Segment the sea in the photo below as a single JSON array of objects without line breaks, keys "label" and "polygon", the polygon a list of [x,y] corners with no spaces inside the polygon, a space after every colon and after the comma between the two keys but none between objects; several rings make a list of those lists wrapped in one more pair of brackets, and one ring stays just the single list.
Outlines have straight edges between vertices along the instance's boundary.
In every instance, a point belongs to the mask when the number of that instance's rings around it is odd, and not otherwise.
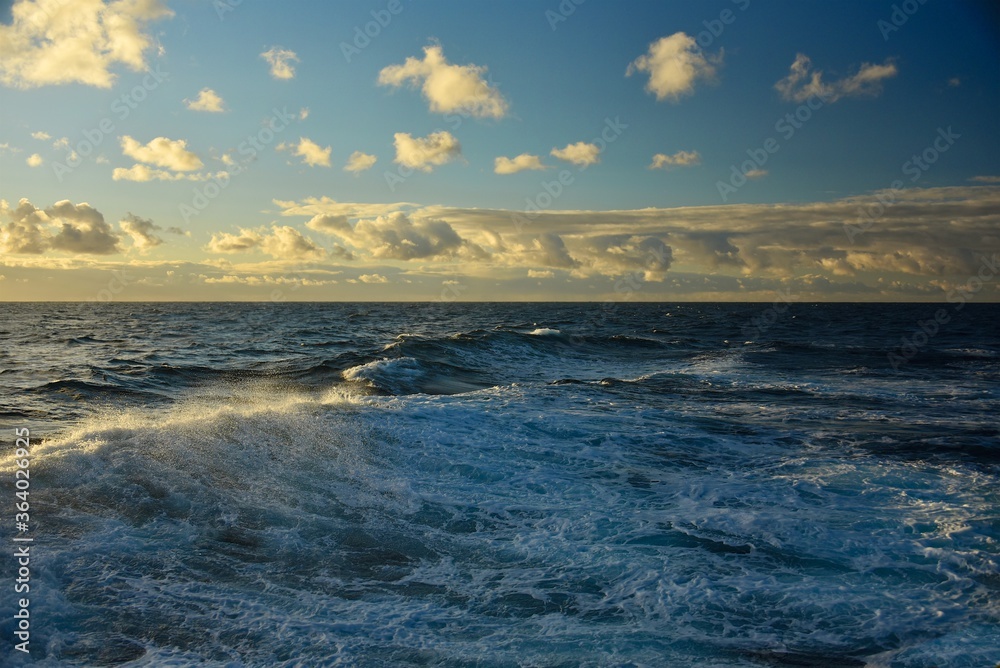
[{"label": "sea", "polygon": [[[994,668],[1000,655],[1000,304],[820,304],[778,303],[8,303],[0,305],[0,550],[0,665],[99,666],[781,667]],[[27,522],[15,523],[15,504],[28,500]],[[17,434],[28,434],[27,458],[16,455]],[[15,554],[30,547],[26,576]]]}]

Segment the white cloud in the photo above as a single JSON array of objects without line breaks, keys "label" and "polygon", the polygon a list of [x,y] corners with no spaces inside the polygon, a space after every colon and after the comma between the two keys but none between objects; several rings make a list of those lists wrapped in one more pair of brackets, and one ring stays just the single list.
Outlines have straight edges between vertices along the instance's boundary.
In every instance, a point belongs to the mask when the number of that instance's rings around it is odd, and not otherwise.
[{"label": "white cloud", "polygon": [[801,102],[815,96],[829,104],[845,97],[868,96],[876,96],[881,93],[884,80],[895,76],[898,72],[896,65],[890,59],[881,64],[863,63],[856,74],[828,83],[822,81],[822,70],[812,70],[811,59],[804,54],[798,53],[791,66],[788,76],[778,81],[774,86],[785,100]]},{"label": "white cloud", "polygon": [[580,141],[569,145],[561,149],[552,148],[551,155],[557,158],[582,167],[592,165],[599,162],[600,148],[595,144]]},{"label": "white cloud", "polygon": [[189,110],[220,113],[225,111],[223,99],[213,90],[209,88],[203,88],[196,99],[192,100],[184,100],[186,106]]},{"label": "white cloud", "polygon": [[294,154],[302,158],[302,163],[311,166],[331,166],[330,158],[332,150],[332,146],[322,147],[308,138],[300,137],[298,144],[292,144],[282,143],[276,146],[276,150],[294,150]]},{"label": "white cloud", "polygon": [[678,32],[649,44],[648,52],[631,63],[626,70],[626,77],[636,72],[646,72],[650,76],[645,88],[659,100],[668,99],[675,103],[682,97],[693,93],[695,84],[699,79],[712,80],[716,73],[716,69],[722,60],[722,55],[706,57],[699,48],[694,38],[683,32]]},{"label": "white cloud", "polygon": [[768,175],[768,170],[758,169],[753,169],[744,173],[745,177],[749,179],[757,179],[762,178]]},{"label": "white cloud", "polygon": [[45,141],[51,139],[51,135],[43,131],[31,132],[31,136],[36,139]]},{"label": "white cloud", "polygon": [[292,79],[295,75],[295,70],[291,63],[300,61],[295,52],[279,47],[273,47],[259,55],[269,63],[271,75],[276,79]]},{"label": "white cloud", "polygon": [[378,159],[375,155],[367,154],[360,151],[354,151],[350,156],[344,170],[350,172],[357,173],[372,168]]},{"label": "white cloud", "polygon": [[407,133],[394,133],[394,142],[396,153],[395,162],[404,166],[427,172],[432,171],[433,167],[445,164],[461,156],[461,146],[457,139],[450,133],[446,131],[437,131],[424,138],[415,138]]},{"label": "white cloud", "polygon": [[527,273],[529,278],[551,278],[555,275],[553,271],[549,270],[537,270],[529,269]]},{"label": "white cloud", "polygon": [[163,228],[153,223],[151,219],[142,218],[129,212],[124,219],[119,220],[119,226],[132,240],[134,248],[142,252],[146,251],[163,243],[163,239],[154,234],[154,232]]},{"label": "white cloud", "polygon": [[69,141],[68,137],[62,137],[55,141],[52,145],[54,149],[60,149],[69,148]]},{"label": "white cloud", "polygon": [[163,137],[158,137],[143,145],[128,135],[120,138],[123,154],[140,162],[162,167],[175,171],[193,171],[203,167],[203,163],[197,155],[187,149],[187,144],[185,140],[173,140]]},{"label": "white cloud", "polygon": [[160,0],[140,0],[105,2],[94,0],[67,2],[63,0],[17,0],[11,9],[12,20],[10,24],[0,24],[0,82],[11,87],[28,88],[59,84],[78,83],[109,89],[117,78],[110,68],[120,63],[133,71],[146,70],[145,52],[154,44],[146,31],[146,23],[174,15]]},{"label": "white cloud", "polygon": [[30,156],[26,159],[26,163],[31,167],[36,167],[41,166],[44,162],[44,160],[40,154],[36,153]]},{"label": "white cloud", "polygon": [[252,230],[241,229],[239,234],[233,234],[222,232],[214,234],[205,249],[216,253],[242,253],[249,252],[255,249],[260,245],[262,238],[260,234]]},{"label": "white cloud", "polygon": [[483,76],[488,68],[471,64],[462,66],[448,63],[439,44],[424,47],[424,59],[408,57],[402,65],[392,65],[380,70],[378,84],[398,87],[408,82],[415,85],[422,82],[422,93],[429,102],[431,111],[438,113],[464,112],[476,117],[503,118],[508,107],[506,100]]},{"label": "white cloud", "polygon": [[672,166],[688,166],[700,164],[700,154],[696,151],[685,151],[681,150],[671,155],[660,153],[654,155],[651,163],[648,169],[666,169]]},{"label": "white cloud", "polygon": [[298,116],[300,121],[304,121],[309,117],[310,113],[310,109],[308,107],[304,107],[299,110]]},{"label": "white cloud", "polygon": [[543,170],[547,167],[542,164],[538,156],[524,153],[513,158],[509,158],[504,156],[499,156],[495,160],[494,172],[498,174],[512,174],[526,170]]}]

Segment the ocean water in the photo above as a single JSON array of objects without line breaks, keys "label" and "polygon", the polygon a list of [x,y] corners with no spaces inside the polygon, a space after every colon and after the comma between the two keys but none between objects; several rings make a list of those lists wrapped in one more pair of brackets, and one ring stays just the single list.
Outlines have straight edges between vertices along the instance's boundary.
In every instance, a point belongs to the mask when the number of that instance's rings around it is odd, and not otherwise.
[{"label": "ocean water", "polygon": [[[795,304],[769,312],[767,304],[432,304],[5,304],[0,307],[0,466],[3,470],[0,541],[12,554],[14,427],[31,429],[31,656],[14,650],[13,560],[5,557],[0,612],[0,664],[15,666],[346,666],[993,667],[1000,657],[1000,306]],[[941,307],[949,319],[893,368],[890,357]]]}]

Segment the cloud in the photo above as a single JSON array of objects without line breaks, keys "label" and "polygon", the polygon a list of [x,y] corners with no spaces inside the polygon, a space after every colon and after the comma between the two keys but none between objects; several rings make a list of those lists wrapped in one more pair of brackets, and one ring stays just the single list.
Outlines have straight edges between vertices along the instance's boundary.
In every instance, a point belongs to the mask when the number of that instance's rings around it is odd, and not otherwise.
[{"label": "cloud", "polygon": [[273,78],[286,80],[294,78],[295,74],[295,70],[291,63],[300,61],[295,52],[274,46],[259,55],[269,63],[271,69],[270,72]]},{"label": "cloud", "polygon": [[401,211],[386,216],[359,220],[347,237],[354,246],[367,249],[372,257],[384,259],[410,260],[454,255],[465,243],[450,225],[444,222],[432,220],[414,222]]},{"label": "cloud", "polygon": [[302,163],[311,166],[320,166],[331,167],[330,159],[332,148],[328,146],[324,148],[306,137],[300,137],[298,144],[292,144],[282,143],[276,146],[276,150],[294,150],[294,154],[302,158]]},{"label": "cloud", "polygon": [[375,273],[371,274],[363,274],[358,276],[358,280],[364,283],[387,283],[389,282],[388,278],[382,275]]},{"label": "cloud", "polygon": [[152,233],[163,228],[153,223],[151,219],[142,218],[129,212],[124,219],[119,220],[119,227],[132,239],[133,247],[142,253],[163,243],[163,239]]},{"label": "cloud", "polygon": [[972,177],[970,180],[974,182],[984,183],[991,184],[1000,184],[1000,176],[984,175]]},{"label": "cloud", "polygon": [[312,197],[305,198],[302,202],[277,200],[272,200],[282,211],[281,216],[305,216],[310,217],[318,215],[341,216],[352,218],[372,217],[390,214],[416,205],[404,202],[396,203],[372,203],[338,202],[325,196],[320,198]]},{"label": "cloud", "polygon": [[672,166],[688,166],[700,164],[700,154],[696,151],[685,151],[681,150],[672,155],[668,155],[661,153],[655,154],[651,163],[648,169],[666,169]]},{"label": "cloud", "polygon": [[539,156],[524,153],[513,158],[509,158],[502,156],[496,158],[494,170],[495,174],[512,174],[526,170],[545,170],[547,167],[541,163]]},{"label": "cloud", "polygon": [[414,85],[422,83],[422,93],[430,104],[430,111],[444,114],[458,112],[463,112],[476,117],[504,118],[509,104],[483,76],[488,68],[475,65],[455,65],[447,62],[440,45],[425,46],[423,59],[408,57],[402,65],[391,65],[381,70],[378,79],[380,85],[398,87],[408,82]]},{"label": "cloud", "polygon": [[183,172],[197,170],[204,165],[198,156],[186,148],[187,144],[185,140],[173,140],[163,137],[158,137],[143,145],[128,135],[120,138],[123,154],[140,162],[166,168],[175,171]]},{"label": "cloud", "polygon": [[553,148],[550,154],[557,158],[577,165],[582,167],[598,163],[600,160],[600,150],[596,144],[583,142],[582,141],[567,145],[567,146],[561,149]]},{"label": "cloud", "polygon": [[744,173],[744,176],[749,179],[757,179],[762,178],[768,175],[768,170],[758,169],[753,169]]},{"label": "cloud", "polygon": [[153,169],[141,164],[136,164],[129,168],[115,168],[112,172],[112,179],[116,181],[131,181],[138,182],[161,181],[178,181],[182,180],[195,181],[204,181],[215,178],[221,178],[228,173],[223,170],[214,174],[209,172],[199,173],[180,173],[157,169]]},{"label": "cloud", "polygon": [[350,156],[344,170],[350,172],[357,173],[364,171],[373,167],[377,160],[377,156],[364,153],[360,151],[354,151]]},{"label": "cloud", "polygon": [[461,146],[457,139],[450,133],[446,131],[437,131],[424,138],[415,138],[407,133],[394,133],[394,144],[396,151],[395,162],[403,166],[426,172],[432,171],[433,167],[445,164],[461,156]]},{"label": "cloud", "polygon": [[31,133],[32,138],[40,140],[46,141],[51,139],[51,135],[43,131],[37,131]]},{"label": "cloud", "polygon": [[229,254],[236,253],[245,253],[260,250],[279,260],[316,260],[324,258],[327,252],[310,239],[291,227],[272,225],[270,229],[254,230],[241,228],[238,234],[218,233],[213,235],[206,249],[212,252]]},{"label": "cloud", "polygon": [[41,166],[44,162],[44,160],[40,154],[34,153],[26,159],[26,164],[32,167],[36,167]]},{"label": "cloud", "polygon": [[647,91],[655,95],[658,101],[666,99],[676,103],[682,97],[694,93],[694,84],[700,79],[714,80],[717,66],[722,62],[722,54],[706,57],[701,51],[694,38],[683,32],[678,32],[649,44],[648,52],[631,63],[626,70],[626,77],[636,72],[645,72],[649,74],[649,80],[645,87]]},{"label": "cloud", "polygon": [[119,240],[100,212],[86,203],[74,204],[67,200],[60,201],[44,210],[39,209],[26,199],[21,199],[16,209],[11,210],[5,201],[0,200],[0,214],[9,221],[0,234],[0,246],[6,254],[41,254],[51,249],[71,253],[102,255],[117,253]]},{"label": "cloud", "polygon": [[310,110],[308,107],[300,108],[298,115],[299,120],[302,121],[306,120],[310,114]]},{"label": "cloud", "polygon": [[555,275],[553,271],[549,270],[537,270],[529,269],[527,273],[529,278],[551,278]]},{"label": "cloud", "polygon": [[802,102],[815,96],[830,104],[844,97],[876,96],[882,92],[884,80],[895,76],[898,72],[896,65],[890,59],[881,64],[863,63],[856,74],[825,84],[822,79],[823,71],[812,69],[811,59],[804,54],[798,53],[791,66],[788,76],[778,81],[774,86],[786,101]]},{"label": "cloud", "polygon": [[76,83],[110,89],[117,77],[110,69],[119,63],[136,72],[146,69],[145,53],[152,45],[152,38],[145,32],[147,23],[174,15],[160,0],[142,0],[107,2],[95,0],[68,2],[53,0],[17,0],[11,9],[12,22],[8,25],[0,24],[0,82],[10,87],[27,88],[61,84]]},{"label": "cloud", "polygon": [[353,233],[353,229],[348,221],[347,216],[339,215],[317,214],[306,223],[306,226],[318,232],[343,236],[349,236]]},{"label": "cloud", "polygon": [[189,110],[220,113],[225,111],[223,99],[213,90],[209,88],[203,88],[195,100],[184,100],[186,106]]}]

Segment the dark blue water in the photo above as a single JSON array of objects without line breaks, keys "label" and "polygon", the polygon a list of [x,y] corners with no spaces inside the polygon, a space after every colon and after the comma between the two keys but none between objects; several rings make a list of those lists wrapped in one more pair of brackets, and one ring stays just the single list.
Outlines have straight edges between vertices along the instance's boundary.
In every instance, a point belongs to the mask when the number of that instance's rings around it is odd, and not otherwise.
[{"label": "dark blue water", "polygon": [[[1000,308],[996,305],[820,305],[632,304],[434,304],[0,304],[0,467],[11,482],[15,426],[32,429],[32,656],[13,651],[15,598],[5,583],[0,603],[0,662],[5,665],[454,666],[781,666],[990,667],[1000,661]],[[13,486],[5,482],[2,525],[1,543],[12,546]],[[941,307],[948,321],[918,334]]]}]

